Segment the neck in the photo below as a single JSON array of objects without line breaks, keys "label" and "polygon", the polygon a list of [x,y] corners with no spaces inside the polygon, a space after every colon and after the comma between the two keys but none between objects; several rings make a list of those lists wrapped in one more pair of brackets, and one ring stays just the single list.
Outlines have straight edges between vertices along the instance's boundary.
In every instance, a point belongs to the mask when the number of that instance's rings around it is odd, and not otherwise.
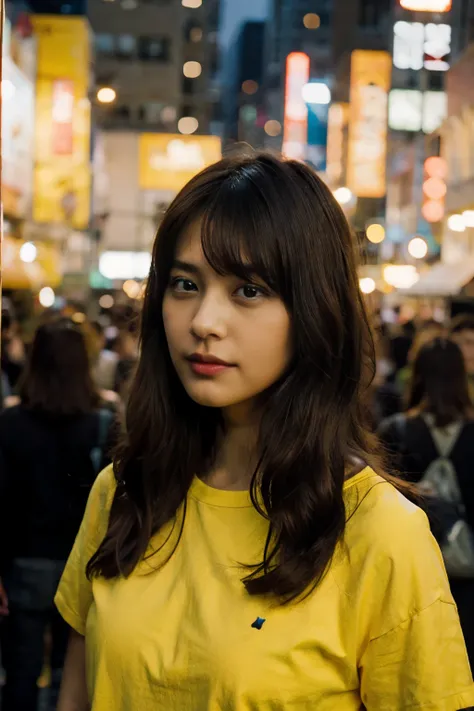
[{"label": "neck", "polygon": [[218,446],[216,458],[206,478],[207,483],[216,488],[236,491],[249,489],[252,476],[258,463],[257,444],[259,421],[259,416],[240,406],[224,412],[224,429]]}]

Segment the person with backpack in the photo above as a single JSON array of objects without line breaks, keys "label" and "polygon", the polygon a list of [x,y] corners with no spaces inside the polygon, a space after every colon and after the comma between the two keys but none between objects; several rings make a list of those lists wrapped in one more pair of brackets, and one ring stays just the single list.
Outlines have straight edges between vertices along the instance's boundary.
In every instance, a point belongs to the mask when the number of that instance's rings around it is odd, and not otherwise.
[{"label": "person with backpack", "polygon": [[61,318],[40,326],[36,333],[19,391],[21,401],[0,414],[0,460],[2,464],[0,507],[0,574],[4,589],[2,610],[4,619],[0,628],[4,666],[6,673],[2,711],[36,711],[38,703],[37,681],[43,667],[45,632],[49,630],[51,641],[50,665],[52,674],[50,708],[55,709],[69,631],[53,605],[54,594],[80,525],[90,490],[98,473],[108,462],[108,452],[114,435],[115,417],[109,408],[104,407],[92,381],[87,347],[81,329],[68,319]]},{"label": "person with backpack", "polygon": [[414,361],[406,413],[396,415],[384,421],[380,427],[379,434],[386,447],[394,456],[394,464],[407,480],[418,484],[424,498],[434,534],[441,546],[454,598],[457,604],[470,660],[474,664],[474,414],[469,395],[467,376],[462,352],[456,343],[444,338],[436,338],[422,345]]}]

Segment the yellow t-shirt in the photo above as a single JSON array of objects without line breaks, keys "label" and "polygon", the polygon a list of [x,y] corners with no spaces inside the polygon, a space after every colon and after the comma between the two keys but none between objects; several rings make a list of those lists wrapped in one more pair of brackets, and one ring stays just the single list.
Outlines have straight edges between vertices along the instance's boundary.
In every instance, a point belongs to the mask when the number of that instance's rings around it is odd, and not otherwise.
[{"label": "yellow t-shirt", "polygon": [[[215,490],[196,478],[190,490],[182,539],[172,559],[160,570],[151,572],[150,563],[143,562],[129,579],[87,581],[84,567],[105,533],[115,482],[110,467],[99,476],[90,496],[84,520],[57,593],[56,603],[65,621],[86,638],[88,687],[93,711],[360,711],[363,705],[369,711],[455,711],[474,705],[474,687],[456,610],[438,547],[431,535],[425,514],[368,468],[346,483],[345,494],[348,520],[344,543],[339,545],[326,577],[305,601],[282,607],[266,599],[249,596],[241,582],[244,572],[241,565],[260,560],[268,523],[253,509],[248,493]],[[169,529],[156,536],[155,545],[169,534]],[[260,629],[252,625],[259,617],[264,619]]]}]

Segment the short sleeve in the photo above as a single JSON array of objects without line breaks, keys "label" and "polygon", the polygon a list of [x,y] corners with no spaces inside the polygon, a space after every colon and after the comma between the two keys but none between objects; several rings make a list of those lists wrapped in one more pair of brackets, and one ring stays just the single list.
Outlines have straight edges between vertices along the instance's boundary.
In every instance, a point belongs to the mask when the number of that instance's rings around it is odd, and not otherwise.
[{"label": "short sleeve", "polygon": [[467,653],[456,606],[451,594],[440,550],[430,532],[426,515],[387,483],[373,488],[361,506],[366,515],[364,526],[372,542],[365,552],[363,583],[360,593],[364,600],[358,628],[367,620],[366,632],[358,661],[362,701],[367,711],[459,711],[474,707],[474,686]]},{"label": "short sleeve", "polygon": [[107,531],[109,514],[115,492],[116,482],[111,465],[99,474],[91,490],[82,523],[67,563],[55,597],[55,604],[64,620],[76,631],[81,635],[85,635],[87,616],[93,599],[92,590],[92,582],[87,579],[86,572],[87,563],[97,550]]},{"label": "short sleeve", "polygon": [[377,639],[371,641],[364,656],[361,669],[361,697],[367,711],[385,711],[421,709],[425,711],[458,711],[474,707],[474,686],[456,607],[454,603],[438,600],[409,620]]}]

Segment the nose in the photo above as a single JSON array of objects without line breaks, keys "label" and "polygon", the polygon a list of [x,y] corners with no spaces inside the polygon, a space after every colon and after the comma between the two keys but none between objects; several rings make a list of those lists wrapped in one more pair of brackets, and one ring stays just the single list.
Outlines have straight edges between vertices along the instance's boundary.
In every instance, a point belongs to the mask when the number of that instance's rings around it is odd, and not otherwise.
[{"label": "nose", "polygon": [[191,323],[191,330],[194,336],[201,340],[205,340],[209,338],[222,339],[227,335],[228,311],[228,305],[225,300],[221,295],[209,291],[200,301]]}]

